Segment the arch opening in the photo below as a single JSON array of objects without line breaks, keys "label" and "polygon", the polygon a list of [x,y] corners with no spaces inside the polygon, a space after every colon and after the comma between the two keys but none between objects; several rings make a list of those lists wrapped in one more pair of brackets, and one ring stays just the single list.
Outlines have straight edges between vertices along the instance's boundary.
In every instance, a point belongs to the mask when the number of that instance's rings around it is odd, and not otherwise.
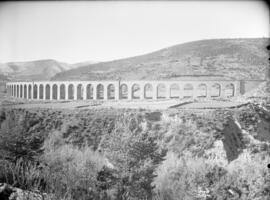
[{"label": "arch opening", "polygon": [[107,88],[107,95],[108,99],[115,99],[115,86],[113,84],[109,84]]},{"label": "arch opening", "polygon": [[226,85],[225,88],[225,96],[228,97],[233,97],[235,94],[235,88],[234,84],[231,83],[231,84]]},{"label": "arch opening", "polygon": [[97,87],[97,99],[104,99],[104,86],[102,84],[98,84]]},{"label": "arch opening", "polygon": [[166,88],[165,84],[158,84],[157,89],[157,99],[165,99],[166,97]]},{"label": "arch opening", "polygon": [[74,85],[73,84],[69,84],[68,87],[68,98],[69,100],[73,100],[74,98]]},{"label": "arch opening", "polygon": [[17,90],[17,94],[16,97],[19,97],[19,85],[16,86]]},{"label": "arch opening", "polygon": [[140,99],[140,86],[137,84],[133,84],[132,89],[132,99]]},{"label": "arch opening", "polygon": [[28,99],[31,99],[32,97],[32,86],[30,85],[28,85]]},{"label": "arch opening", "polygon": [[128,99],[128,86],[125,84],[121,84],[120,87],[120,99]]},{"label": "arch opening", "polygon": [[44,96],[44,87],[41,83],[39,86],[39,99],[43,99],[44,98],[43,94]]},{"label": "arch opening", "polygon": [[23,92],[22,94],[23,90],[23,86],[21,84],[20,87],[20,98],[24,97],[23,96]]},{"label": "arch opening", "polygon": [[94,89],[93,85],[89,84],[88,84],[86,88],[86,98],[89,99],[93,99]]},{"label": "arch opening", "polygon": [[153,86],[149,83],[147,83],[144,87],[144,98],[147,99],[153,99]]},{"label": "arch opening", "polygon": [[50,98],[50,86],[48,83],[45,87],[45,99],[49,100]]},{"label": "arch opening", "polygon": [[221,91],[221,85],[217,83],[213,84],[211,87],[211,91],[210,89],[211,93],[211,97],[220,97]]},{"label": "arch opening", "polygon": [[173,99],[178,98],[179,98],[180,92],[180,88],[178,84],[172,84],[170,87],[170,98],[175,98]]},{"label": "arch opening", "polygon": [[13,96],[16,97],[17,91],[16,93],[17,90],[16,85],[13,85]]},{"label": "arch opening", "polygon": [[37,84],[34,84],[33,91],[33,99],[37,99],[38,97],[38,90],[37,92],[38,88]]},{"label": "arch opening", "polygon": [[52,98],[55,100],[57,100],[58,96],[58,86],[55,84],[53,84],[52,89]]},{"label": "arch opening", "polygon": [[17,97],[17,87],[18,86],[14,85],[14,97]]},{"label": "arch opening", "polygon": [[24,98],[27,99],[27,85],[25,83],[24,88]]},{"label": "arch opening", "polygon": [[200,84],[197,88],[197,97],[202,98],[206,98],[207,96],[207,88],[206,84]]},{"label": "arch opening", "polygon": [[83,100],[83,88],[82,84],[78,84],[77,87],[77,99],[79,100]]},{"label": "arch opening", "polygon": [[66,85],[62,84],[60,86],[60,98],[61,100],[65,100],[66,97],[66,93],[65,86]]},{"label": "arch opening", "polygon": [[192,98],[193,96],[193,89],[194,89],[192,84],[186,84],[184,85],[183,96],[185,98]]}]

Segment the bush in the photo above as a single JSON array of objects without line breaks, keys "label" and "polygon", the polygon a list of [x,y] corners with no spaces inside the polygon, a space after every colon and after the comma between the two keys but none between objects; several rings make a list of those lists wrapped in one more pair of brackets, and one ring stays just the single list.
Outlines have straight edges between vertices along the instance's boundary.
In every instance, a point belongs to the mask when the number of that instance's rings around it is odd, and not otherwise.
[{"label": "bush", "polygon": [[95,152],[89,147],[78,148],[70,144],[63,144],[63,138],[61,138],[61,133],[56,132],[51,134],[44,144],[44,154],[42,157],[42,161],[46,166],[47,172],[49,175],[46,180],[47,186],[46,190],[50,193],[52,193],[58,198],[64,197],[67,199],[89,199],[96,198],[99,196],[97,186],[98,185],[97,176],[98,174],[103,168],[107,164],[106,159],[97,152]]}]

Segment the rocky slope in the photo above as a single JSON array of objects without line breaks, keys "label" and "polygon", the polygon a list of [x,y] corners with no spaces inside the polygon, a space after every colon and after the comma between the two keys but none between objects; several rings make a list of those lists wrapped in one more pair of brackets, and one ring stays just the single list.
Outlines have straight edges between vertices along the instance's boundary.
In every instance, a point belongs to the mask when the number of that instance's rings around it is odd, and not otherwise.
[{"label": "rocky slope", "polygon": [[[269,197],[270,175],[266,166],[270,163],[270,129],[269,125],[270,113],[266,108],[256,104],[248,104],[247,106],[236,109],[218,110],[199,110],[191,112],[183,110],[171,109],[162,112],[158,111],[119,109],[79,110],[26,109],[3,109],[0,114],[0,166],[0,182],[12,183],[16,179],[15,186],[29,190],[36,188],[58,198],[67,196],[71,199],[138,199],[149,198],[179,200],[179,196],[182,200],[193,199],[212,199],[265,200]],[[22,173],[19,166],[24,166],[23,161],[27,159],[26,172]],[[13,171],[7,169],[18,169]],[[9,177],[9,173],[14,175]]]},{"label": "rocky slope", "polygon": [[120,78],[125,80],[140,79],[189,79],[194,75],[196,79],[200,78],[207,79],[218,79],[222,78],[227,79],[256,79],[263,80],[268,77],[269,57],[266,47],[269,43],[269,38],[255,38],[251,39],[215,39],[190,42],[170,47],[151,53],[139,56],[113,61],[87,65],[74,69],[59,73],[52,80],[93,80],[116,79]]}]

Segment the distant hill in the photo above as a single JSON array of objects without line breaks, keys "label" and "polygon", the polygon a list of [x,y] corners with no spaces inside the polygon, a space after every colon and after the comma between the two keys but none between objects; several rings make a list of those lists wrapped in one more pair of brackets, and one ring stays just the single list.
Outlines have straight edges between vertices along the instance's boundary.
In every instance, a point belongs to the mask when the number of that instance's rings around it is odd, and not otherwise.
[{"label": "distant hill", "polygon": [[98,63],[99,62],[91,61],[84,61],[86,62],[81,62],[72,64],[72,65],[73,70],[75,68],[87,66],[89,65]]},{"label": "distant hill", "polygon": [[158,80],[166,79],[175,80],[190,79],[193,75],[197,78],[210,79],[257,79],[262,80],[267,78],[267,71],[269,64],[268,58],[269,56],[266,47],[269,43],[269,38],[253,38],[251,39],[215,39],[198,41],[181,44],[167,48],[151,53],[139,56],[107,62],[102,62],[94,64],[85,64],[80,67],[59,73],[54,76],[51,80],[115,80],[119,78],[126,80],[142,80],[146,79],[153,80],[160,79]]},{"label": "distant hill", "polygon": [[74,67],[72,65],[54,60],[49,59],[47,60],[41,60],[25,62],[18,62],[0,63],[0,80],[4,79],[17,80],[48,80],[56,74],[70,69]]}]

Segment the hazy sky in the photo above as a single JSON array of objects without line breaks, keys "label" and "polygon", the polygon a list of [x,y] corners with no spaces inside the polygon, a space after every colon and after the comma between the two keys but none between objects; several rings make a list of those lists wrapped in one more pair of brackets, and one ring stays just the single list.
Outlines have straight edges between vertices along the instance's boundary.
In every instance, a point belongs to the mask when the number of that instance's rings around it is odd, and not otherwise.
[{"label": "hazy sky", "polygon": [[269,11],[267,6],[264,2],[256,1],[204,1],[200,2],[176,1],[165,2],[161,1],[152,2],[148,1],[134,2],[123,1],[93,2],[80,1],[54,2],[8,2],[0,3],[0,62],[17,61],[24,61],[50,58],[65,62],[72,63],[86,61],[105,61],[132,56],[143,54],[173,45],[196,40],[216,38],[236,38],[259,37],[269,37]]}]

